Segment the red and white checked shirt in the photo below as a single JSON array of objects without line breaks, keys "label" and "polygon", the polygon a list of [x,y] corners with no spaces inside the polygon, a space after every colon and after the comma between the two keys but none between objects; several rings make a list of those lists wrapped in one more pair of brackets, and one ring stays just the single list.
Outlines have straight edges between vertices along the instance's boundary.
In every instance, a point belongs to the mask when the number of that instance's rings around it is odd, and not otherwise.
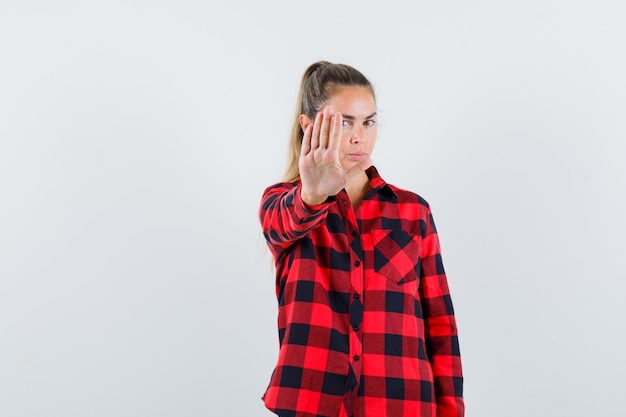
[{"label": "red and white checked shirt", "polygon": [[417,195],[386,183],[372,166],[367,172],[371,182],[361,204],[355,212],[346,192],[342,191],[321,205],[309,207],[300,198],[301,183],[280,183],[265,189],[259,213],[264,234],[275,260],[278,308],[279,358],[268,387],[263,397],[266,407],[281,417],[460,417],[464,415],[462,392],[463,381],[457,332],[451,299],[441,257],[439,241],[428,203]]}]

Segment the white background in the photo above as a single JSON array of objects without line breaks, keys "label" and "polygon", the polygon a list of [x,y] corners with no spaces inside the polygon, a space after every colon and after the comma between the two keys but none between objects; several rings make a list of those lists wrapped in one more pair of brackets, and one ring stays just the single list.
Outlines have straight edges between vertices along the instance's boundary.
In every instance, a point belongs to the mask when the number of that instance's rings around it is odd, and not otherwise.
[{"label": "white background", "polygon": [[276,360],[276,309],[271,262],[258,225],[257,210],[263,188],[281,179],[299,79],[305,68],[319,58],[353,65],[368,76],[377,88],[380,126],[374,161],[387,182],[418,192],[431,203],[438,226],[460,331],[468,417],[623,416],[626,328],[624,237],[626,233],[626,7],[622,1],[325,1],[152,1],[50,2],[0,1],[0,415],[8,417],[73,416],[269,416],[260,399]]}]

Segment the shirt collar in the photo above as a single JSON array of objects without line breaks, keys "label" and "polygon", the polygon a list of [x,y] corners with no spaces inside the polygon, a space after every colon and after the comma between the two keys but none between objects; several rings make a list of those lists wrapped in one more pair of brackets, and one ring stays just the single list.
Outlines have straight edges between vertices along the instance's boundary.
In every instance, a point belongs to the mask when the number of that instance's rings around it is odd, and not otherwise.
[{"label": "shirt collar", "polygon": [[397,195],[390,185],[382,179],[375,166],[372,166],[365,171],[370,180],[370,184],[371,188],[382,194],[386,195],[388,197],[397,197]]}]

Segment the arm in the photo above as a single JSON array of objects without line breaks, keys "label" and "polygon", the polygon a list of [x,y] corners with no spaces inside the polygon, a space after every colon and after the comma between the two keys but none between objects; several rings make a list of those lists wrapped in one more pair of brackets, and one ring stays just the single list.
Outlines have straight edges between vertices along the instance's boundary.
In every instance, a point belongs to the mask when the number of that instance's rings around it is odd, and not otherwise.
[{"label": "arm", "polygon": [[437,404],[437,417],[464,417],[463,380],[457,329],[448,285],[442,261],[439,241],[430,209],[428,208],[425,231],[422,241],[421,281],[419,290],[424,312],[427,351],[434,375],[435,393]]},{"label": "arm", "polygon": [[293,243],[304,236],[310,231],[323,222],[328,212],[329,202],[314,206],[307,206],[301,198],[301,184],[280,183],[265,189],[259,211],[259,216],[264,236],[276,260],[281,253]]},{"label": "arm", "polygon": [[348,170],[344,170],[339,161],[339,152],[342,130],[342,113],[332,113],[331,107],[327,106],[324,111],[317,114],[313,124],[309,123],[304,129],[299,165],[301,183],[297,185],[285,183],[268,188],[264,193],[259,215],[265,236],[276,260],[287,247],[321,223],[328,210],[328,201],[346,186],[349,181],[371,165],[371,160],[367,159]]}]

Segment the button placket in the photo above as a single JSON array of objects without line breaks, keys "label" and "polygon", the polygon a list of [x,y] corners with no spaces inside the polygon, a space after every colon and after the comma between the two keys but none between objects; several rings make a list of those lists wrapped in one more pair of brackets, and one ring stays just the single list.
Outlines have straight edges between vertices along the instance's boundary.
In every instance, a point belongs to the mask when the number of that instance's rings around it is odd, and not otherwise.
[{"label": "button placket", "polygon": [[361,375],[362,335],[363,306],[361,298],[364,284],[365,272],[365,265],[363,259],[362,239],[359,228],[359,222],[356,217],[347,194],[342,193],[339,207],[345,214],[344,218],[346,229],[346,236],[350,247],[352,267],[351,270],[351,285],[352,295],[349,307],[350,345],[348,358],[352,364],[352,368],[358,381]]}]

